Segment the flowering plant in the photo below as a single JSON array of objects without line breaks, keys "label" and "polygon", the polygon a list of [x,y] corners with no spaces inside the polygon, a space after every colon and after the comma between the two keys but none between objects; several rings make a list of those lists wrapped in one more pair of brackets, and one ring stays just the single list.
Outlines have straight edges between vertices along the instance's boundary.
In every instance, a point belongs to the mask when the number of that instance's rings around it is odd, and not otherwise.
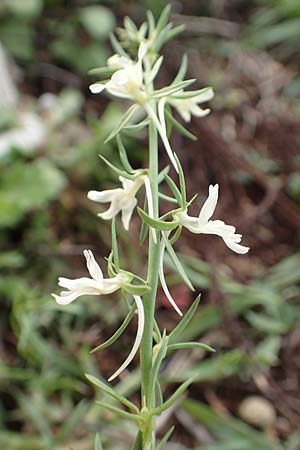
[{"label": "flowering plant", "polygon": [[[168,253],[183,281],[193,290],[193,286],[172,246],[180,236],[183,227],[195,234],[211,234],[221,237],[228,248],[239,254],[247,253],[249,248],[241,244],[241,235],[236,233],[235,227],[218,220],[211,220],[217,206],[219,185],[209,186],[209,194],[201,209],[198,217],[188,216],[188,208],[193,200],[187,201],[185,180],[182,167],[169,142],[167,130],[171,124],[186,136],[194,138],[172,114],[173,107],[185,122],[189,122],[192,116],[203,117],[211,111],[207,108],[202,109],[199,105],[212,99],[214,94],[211,87],[192,91],[185,90],[196,80],[184,80],[187,68],[187,58],[184,56],[177,75],[170,85],[159,89],[155,88],[154,82],[163,61],[159,51],[162,45],[182,30],[181,26],[173,28],[168,22],[170,10],[167,6],[156,25],[152,14],[148,12],[148,20],[138,29],[128,17],[124,22],[124,29],[119,30],[121,42],[112,36],[112,44],[116,53],[108,60],[106,68],[94,69],[93,74],[110,76],[107,80],[94,82],[89,88],[95,95],[105,91],[110,95],[124,99],[131,103],[121,120],[109,135],[107,141],[116,137],[123,169],[117,168],[101,157],[118,175],[122,186],[115,189],[89,192],[88,199],[100,203],[111,203],[107,210],[98,214],[101,219],[112,221],[112,251],[108,259],[108,278],[104,278],[102,272],[91,251],[84,251],[90,278],[68,279],[59,277],[59,285],[67,290],[52,295],[59,304],[66,305],[83,295],[108,295],[119,290],[127,301],[128,313],[119,329],[109,341],[110,345],[115,342],[136,312],[138,319],[137,333],[132,349],[123,364],[107,381],[111,381],[125,370],[139,350],[141,370],[141,399],[139,407],[114,390],[109,385],[90,375],[86,375],[90,382],[120,402],[126,409],[101,403],[105,408],[137,423],[138,433],[131,450],[149,450],[162,449],[172,430],[157,445],[155,433],[155,417],[168,410],[192,382],[192,379],[186,380],[167,400],[163,399],[160,382],[160,369],[167,352],[179,348],[178,338],[193,316],[199,302],[199,296],[172,332],[168,336],[164,329],[162,333],[155,320],[155,305],[159,280],[167,298],[179,315],[184,315],[169,291],[164,275],[164,253]],[[121,268],[117,243],[116,220],[120,212],[124,230],[129,230],[130,222],[136,208],[142,220],[143,242],[149,229],[148,267],[146,279]],[[122,139],[122,133],[127,130],[136,131],[147,127],[149,137],[149,167],[136,170],[131,167]],[[169,167],[158,172],[158,137],[160,137],[178,179],[178,183],[168,175]],[[159,218],[159,198],[169,201],[175,207]],[[136,196],[141,187],[145,187],[144,209],[137,207],[138,201]],[[202,347],[210,352],[214,350],[197,342],[189,342],[186,348]],[[160,189],[161,183],[167,183],[173,196],[166,196]],[[100,439],[97,435],[95,446],[97,450],[101,448]],[[101,349],[102,344],[93,351]]]}]

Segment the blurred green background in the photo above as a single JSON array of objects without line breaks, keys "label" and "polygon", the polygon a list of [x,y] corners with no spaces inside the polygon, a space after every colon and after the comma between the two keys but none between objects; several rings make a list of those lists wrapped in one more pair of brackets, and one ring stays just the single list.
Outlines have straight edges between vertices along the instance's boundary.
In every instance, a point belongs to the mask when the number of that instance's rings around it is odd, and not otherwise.
[{"label": "blurred green background", "polygon": [[[209,183],[219,182],[221,191],[217,217],[237,226],[251,250],[247,257],[236,256],[216,239],[185,234],[176,246],[192,282],[203,295],[198,313],[185,333],[185,340],[200,339],[217,349],[215,354],[183,350],[167,361],[163,381],[168,393],[181,381],[194,374],[196,381],[183,402],[167,416],[158,420],[159,434],[175,423],[176,429],[166,449],[171,450],[300,450],[300,342],[299,319],[300,265],[299,241],[300,217],[300,7],[299,0],[179,0],[172,2],[172,22],[186,25],[186,31],[164,48],[165,62],[158,81],[162,87],[174,77],[184,51],[189,55],[188,78],[197,78],[197,87],[212,85],[216,94],[211,104],[212,114],[205,119],[193,120],[190,129],[200,140],[192,143],[174,132],[172,143],[183,164],[187,177],[189,196],[200,193],[195,205],[195,213],[206,196]],[[99,161],[98,152],[119,164],[114,141],[104,145],[105,138],[120,118],[124,109],[122,103],[89,93],[89,69],[103,65],[111,54],[109,35],[127,14],[140,25],[149,7],[157,18],[167,2],[160,0],[137,1],[57,0],[0,0],[0,269],[1,326],[0,331],[0,449],[8,450],[92,450],[95,431],[100,432],[106,449],[128,449],[135,431],[131,423],[121,422],[94,403],[100,396],[84,380],[85,371],[107,378],[128,353],[135,331],[134,323],[115,346],[94,355],[88,352],[109,336],[121,322],[125,312],[117,298],[83,298],[66,308],[59,307],[49,295],[57,289],[57,276],[84,276],[83,248],[91,248],[102,265],[110,249],[110,228],[96,217],[99,208],[86,199],[88,189],[104,189],[117,185],[116,177]],[[142,274],[146,261],[146,249],[138,244],[139,219],[135,216],[129,235],[119,226],[120,244],[124,267]],[[135,168],[146,164],[147,141],[142,134],[138,140],[126,135],[126,145]],[[194,298],[180,283],[169,262],[168,279],[179,305],[186,310]],[[118,383],[118,390],[138,401],[138,375],[133,364]],[[158,301],[158,322],[171,330],[178,320],[160,291]],[[168,164],[162,151],[161,166]]]}]

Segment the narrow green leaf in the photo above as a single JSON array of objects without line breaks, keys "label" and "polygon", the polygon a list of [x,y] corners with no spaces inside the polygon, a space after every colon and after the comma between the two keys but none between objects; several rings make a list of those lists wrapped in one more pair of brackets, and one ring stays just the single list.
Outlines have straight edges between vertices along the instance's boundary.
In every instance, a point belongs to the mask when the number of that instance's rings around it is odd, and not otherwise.
[{"label": "narrow green leaf", "polygon": [[188,58],[186,54],[185,53],[182,57],[181,64],[178,72],[172,84],[176,84],[181,81],[183,81],[184,78],[186,74],[188,66]]},{"label": "narrow green leaf", "polygon": [[135,414],[132,414],[113,406],[105,403],[104,402],[96,401],[96,403],[114,413],[126,419],[132,420],[138,422],[140,419],[139,415]]},{"label": "narrow green leaf", "polygon": [[176,84],[168,86],[158,90],[154,91],[152,97],[157,98],[166,97],[172,95],[173,95],[177,92],[181,91],[192,84],[197,80],[195,79],[192,79],[188,80],[182,81]]},{"label": "narrow green leaf", "polygon": [[103,450],[102,444],[101,443],[100,436],[97,432],[95,439],[95,450]]},{"label": "narrow green leaf", "polygon": [[[85,374],[85,376],[88,380],[91,383],[96,386],[104,392],[120,402],[122,404],[132,410],[137,414],[138,414],[138,408],[130,401],[122,395],[117,392],[108,385],[99,379],[93,376],[94,375]],[[121,411],[125,412],[126,411],[121,410]]]},{"label": "narrow green leaf", "polygon": [[105,66],[103,67],[90,69],[88,72],[88,75],[95,76],[102,76],[106,77],[109,76],[109,77],[118,69],[106,66]]},{"label": "narrow green leaf", "polygon": [[171,197],[160,192],[159,191],[158,195],[161,199],[171,203],[173,203],[177,204],[177,200],[172,197]]},{"label": "narrow green leaf", "polygon": [[179,238],[181,234],[182,230],[182,226],[179,226],[172,237],[170,239],[170,244],[173,245],[174,245],[174,244]]},{"label": "narrow green leaf", "polygon": [[156,77],[160,69],[161,65],[163,61],[163,56],[160,56],[157,60],[153,66],[149,75],[147,78],[147,84],[151,83]]},{"label": "narrow green leaf", "polygon": [[149,28],[149,35],[150,37],[153,32],[155,28],[155,20],[153,14],[150,10],[146,10],[148,11],[146,12]]},{"label": "narrow green leaf", "polygon": [[169,255],[177,271],[180,275],[185,284],[192,290],[194,291],[195,290],[184,269],[173,248],[166,234],[162,233],[166,248]]},{"label": "narrow green leaf", "polygon": [[181,205],[185,210],[186,206],[186,188],[184,175],[182,167],[180,162],[175,152],[174,153],[174,157],[176,161],[178,170],[178,174],[179,178],[181,195],[182,201],[182,205]]},{"label": "narrow green leaf", "polygon": [[135,24],[130,17],[126,16],[124,19],[124,25],[127,30],[136,35],[138,33],[138,29]]},{"label": "narrow green leaf", "polygon": [[199,294],[187,312],[183,318],[169,335],[169,343],[174,343],[175,341],[182,333],[188,325],[192,319],[198,307],[200,301],[201,295],[202,294]]},{"label": "narrow green leaf", "polygon": [[136,124],[128,125],[125,126],[122,131],[123,133],[127,132],[125,133],[129,135],[133,134],[130,132],[134,132],[139,131],[143,129],[147,126],[148,126],[150,121],[149,120],[148,118],[147,118],[142,121]]},{"label": "narrow green leaf", "polygon": [[133,295],[139,295],[141,296],[146,294],[150,292],[151,290],[151,288],[147,285],[134,285],[130,283],[125,283],[124,286],[125,291]]},{"label": "narrow green leaf", "polygon": [[[143,244],[147,236],[148,230],[149,229],[146,222],[143,219],[141,223],[140,236],[140,243]],[[148,212],[147,196],[145,196],[144,203],[144,211]]]},{"label": "narrow green leaf", "polygon": [[165,179],[169,187],[176,199],[179,205],[182,206],[181,194],[174,181],[167,175],[166,174]]},{"label": "narrow green leaf", "polygon": [[113,262],[113,251],[111,251],[109,255],[106,259],[108,263],[108,274],[110,278],[112,278],[117,275],[117,272],[115,270],[115,266]]},{"label": "narrow green leaf", "polygon": [[157,378],[155,385],[155,404],[156,406],[160,406],[164,401],[162,392],[160,384]]},{"label": "narrow green leaf", "polygon": [[166,167],[159,172],[158,177],[158,184],[160,184],[163,180],[164,182],[165,177],[168,173],[170,169],[170,167],[168,164]]},{"label": "narrow green leaf", "polygon": [[154,355],[154,362],[150,371],[150,375],[149,376],[150,382],[148,387],[147,398],[152,398],[153,395],[155,390],[155,385],[158,377],[158,373],[162,362],[165,356],[166,356],[168,341],[168,336],[167,338],[166,333],[165,330],[160,343],[156,345],[160,347],[156,355]]},{"label": "narrow green leaf", "polygon": [[192,377],[184,382],[172,395],[168,400],[161,405],[157,407],[152,410],[152,415],[156,416],[159,415],[173,405],[176,401],[184,392],[193,381],[194,377]]},{"label": "narrow green leaf", "polygon": [[168,346],[168,350],[172,350],[171,351],[179,349],[183,349],[198,348],[207,351],[211,352],[215,352],[215,349],[206,344],[197,342],[185,342],[181,343],[178,343],[172,344]]},{"label": "narrow green leaf", "polygon": [[114,343],[122,334],[125,330],[129,324],[135,313],[136,308],[136,304],[133,304],[121,325],[113,335],[107,340],[101,344],[90,351],[91,354],[104,349],[108,347]]},{"label": "narrow green leaf", "polygon": [[120,175],[127,179],[134,180],[135,177],[124,171],[115,166],[103,156],[100,153],[99,156],[103,161],[109,167],[115,172],[119,175]]},{"label": "narrow green leaf", "polygon": [[110,37],[111,44],[115,52],[121,56],[126,57],[124,58],[129,58],[129,56],[122,47],[118,41],[113,33],[111,33],[109,37]]},{"label": "narrow green leaf", "polygon": [[162,221],[158,219],[154,219],[152,218],[141,209],[137,207],[138,213],[142,219],[144,221],[151,227],[157,229],[165,231],[169,231],[172,230],[178,226],[178,222],[177,221],[167,222]]},{"label": "narrow green leaf", "polygon": [[126,172],[133,173],[134,171],[128,159],[126,150],[123,144],[120,134],[118,134],[117,137],[117,142],[119,153],[120,159]]},{"label": "narrow green leaf", "polygon": [[159,34],[153,43],[153,50],[157,53],[159,53],[160,50],[166,41],[167,33],[172,30],[173,25],[170,21]]},{"label": "narrow green leaf", "polygon": [[108,142],[118,134],[121,130],[121,129],[125,127],[133,116],[139,107],[138,105],[134,104],[131,106],[130,106],[123,116],[121,120],[114,128],[105,140],[104,143],[106,143]]},{"label": "narrow green leaf", "polygon": [[169,20],[171,11],[171,6],[169,3],[163,10],[157,23],[156,27],[156,31],[157,35],[165,28]]},{"label": "narrow green leaf", "polygon": [[184,136],[194,141],[198,140],[198,138],[190,132],[179,122],[175,119],[173,115],[169,112],[167,108],[165,110],[166,117],[178,132]]},{"label": "narrow green leaf", "polygon": [[167,42],[170,40],[171,40],[179,34],[180,34],[185,31],[186,27],[186,26],[184,23],[173,28],[169,31],[167,31],[165,39],[165,42]]},{"label": "narrow green leaf", "polygon": [[165,445],[169,439],[174,430],[175,427],[173,425],[167,432],[162,439],[159,444],[156,450],[164,450],[162,449],[166,446]]},{"label": "narrow green leaf", "polygon": [[200,95],[212,89],[211,87],[206,87],[201,89],[192,91],[183,92],[173,96],[174,98],[179,99],[187,99],[195,97]]},{"label": "narrow green leaf", "polygon": [[142,435],[141,431],[138,431],[137,435],[135,439],[131,448],[131,450],[142,450]]}]

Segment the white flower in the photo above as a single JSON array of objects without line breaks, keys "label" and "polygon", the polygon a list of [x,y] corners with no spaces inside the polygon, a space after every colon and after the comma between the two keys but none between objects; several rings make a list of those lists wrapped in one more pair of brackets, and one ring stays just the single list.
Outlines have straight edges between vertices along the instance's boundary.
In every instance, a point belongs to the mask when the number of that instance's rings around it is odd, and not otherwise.
[{"label": "white flower", "polygon": [[197,117],[203,117],[210,113],[210,109],[203,109],[198,106],[199,103],[207,102],[213,98],[214,93],[212,88],[203,89],[203,92],[193,97],[184,98],[185,92],[181,91],[175,94],[174,97],[171,96],[167,98],[167,102],[176,109],[183,119],[187,122],[191,122],[191,116],[194,115]]},{"label": "white flower", "polygon": [[116,55],[109,59],[108,63],[110,67],[117,67],[121,68],[113,74],[108,82],[104,83],[95,83],[89,86],[92,93],[100,93],[105,89],[111,94],[118,97],[131,99],[140,103],[145,101],[146,97],[145,93],[141,90],[143,86],[143,64],[142,66],[143,59],[147,51],[147,46],[143,41],[140,45],[138,53],[138,61],[135,63],[129,59],[124,57],[119,57]]},{"label": "white flower", "polygon": [[[70,303],[80,296],[85,295],[104,295],[112,293],[121,288],[130,279],[124,274],[117,274],[115,277],[106,279],[103,276],[101,269],[95,260],[91,250],[85,250],[84,255],[86,259],[88,271],[89,271],[91,278],[81,278],[73,280],[60,277],[58,285],[67,289],[67,291],[62,291],[60,295],[51,294],[59,305],[66,305]],[[136,338],[131,351],[126,359],[119,369],[107,380],[110,381],[117,377],[130,363],[133,359],[139,348],[143,334],[144,328],[144,310],[142,301],[140,297],[136,295],[133,295],[136,304],[138,316],[138,326]]]},{"label": "white flower", "polygon": [[202,208],[198,217],[192,217],[188,216],[187,211],[176,213],[179,224],[185,227],[192,232],[197,234],[201,233],[206,234],[212,234],[220,236],[228,247],[233,251],[240,254],[244,254],[249,251],[249,247],[245,247],[240,244],[242,236],[241,234],[235,234],[236,228],[226,224],[220,220],[209,220],[215,211],[218,199],[218,191],[219,187],[217,183],[215,186],[209,185],[209,195]]},{"label": "white flower", "polygon": [[87,196],[90,200],[102,203],[111,202],[109,209],[103,213],[98,214],[98,216],[105,220],[109,220],[116,216],[120,211],[122,215],[122,222],[125,229],[128,230],[131,217],[137,203],[137,199],[135,197],[140,187],[145,183],[147,188],[149,183],[146,183],[147,176],[143,175],[138,177],[134,180],[129,180],[121,176],[119,178],[123,187],[120,188],[102,191],[89,191]]},{"label": "white flower", "polygon": [[121,288],[128,279],[124,274],[117,274],[116,277],[104,279],[101,269],[95,260],[94,256],[90,250],[85,250],[84,255],[86,259],[88,270],[91,278],[85,277],[73,280],[71,279],[60,277],[58,285],[68,290],[60,292],[60,295],[52,294],[57,303],[61,305],[66,305],[72,302],[80,296],[85,295],[106,295],[112,293]]}]

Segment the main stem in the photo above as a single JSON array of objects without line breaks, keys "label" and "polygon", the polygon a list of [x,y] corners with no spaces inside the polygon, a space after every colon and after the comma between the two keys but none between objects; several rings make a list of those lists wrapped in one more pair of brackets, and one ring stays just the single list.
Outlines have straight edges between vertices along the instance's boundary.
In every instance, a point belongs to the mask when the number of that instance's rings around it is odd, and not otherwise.
[{"label": "main stem", "polygon": [[[156,242],[154,242],[153,234],[149,232],[148,274],[148,283],[151,289],[150,293],[144,296],[145,327],[141,344],[140,356],[141,360],[141,392],[142,406],[149,410],[154,407],[154,398],[149,397],[150,372],[152,365],[153,331],[155,307],[158,281],[159,265],[159,234],[156,230]],[[158,218],[159,210],[158,185],[158,148],[157,131],[152,121],[150,121],[149,128],[149,176],[153,199],[153,208],[154,218]],[[143,434],[143,450],[150,450],[154,449],[155,443],[154,419],[150,418],[147,428]]]}]

